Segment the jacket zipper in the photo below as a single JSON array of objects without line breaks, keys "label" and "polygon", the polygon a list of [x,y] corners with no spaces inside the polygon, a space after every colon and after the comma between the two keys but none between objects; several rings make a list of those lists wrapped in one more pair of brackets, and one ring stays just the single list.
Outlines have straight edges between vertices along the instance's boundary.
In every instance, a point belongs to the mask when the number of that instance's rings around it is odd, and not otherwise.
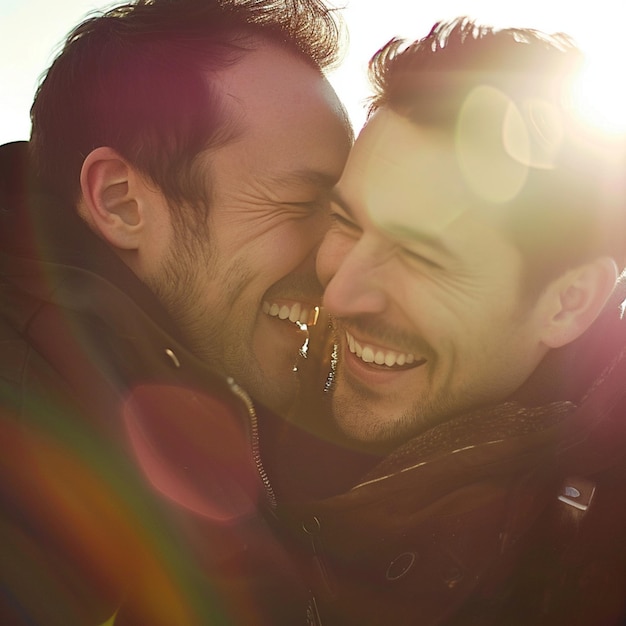
[{"label": "jacket zipper", "polygon": [[264,487],[268,502],[273,511],[277,509],[277,502],[275,494],[263,465],[260,453],[258,418],[252,400],[246,391],[236,383],[232,377],[228,377],[227,381],[231,389],[244,403],[247,409],[250,422],[251,432],[251,447],[253,459],[259,476]]},{"label": "jacket zipper", "polygon": [[[277,507],[277,500],[263,464],[260,453],[258,418],[252,400],[246,391],[236,383],[232,377],[228,377],[227,381],[232,391],[246,406],[250,422],[251,432],[251,449],[257,472],[263,484],[269,505],[275,511]],[[313,559],[318,569],[318,575],[321,575],[322,581],[328,592],[332,592],[332,587],[322,553],[321,546],[317,533],[310,533],[313,552]],[[323,626],[315,595],[311,592],[307,608],[307,626]]]}]

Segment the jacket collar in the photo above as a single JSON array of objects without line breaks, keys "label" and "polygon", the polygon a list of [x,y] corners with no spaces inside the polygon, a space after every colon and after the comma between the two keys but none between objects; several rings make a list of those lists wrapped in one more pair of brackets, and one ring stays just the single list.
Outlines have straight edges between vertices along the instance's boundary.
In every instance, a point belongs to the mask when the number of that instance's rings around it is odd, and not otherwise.
[{"label": "jacket collar", "polygon": [[576,340],[563,347],[549,352],[527,381],[510,399],[524,406],[538,406],[556,401],[571,401],[579,405],[603,371],[626,346],[626,322],[623,318],[623,306],[626,299],[626,277],[621,277],[608,301],[600,315],[588,330]]},{"label": "jacket collar", "polygon": [[55,292],[57,297],[66,296],[65,305],[88,305],[89,293],[74,289],[59,290],[59,284],[67,284],[69,275],[86,289],[92,279],[103,286],[107,282],[118,291],[125,294],[168,334],[184,344],[177,326],[154,294],[110,248],[107,244],[93,233],[72,207],[61,201],[39,185],[29,168],[28,142],[15,142],[0,147],[0,275],[12,282],[20,280],[23,288],[28,275],[29,291],[38,297]]},{"label": "jacket collar", "polygon": [[549,353],[524,386],[504,403],[485,407],[457,416],[435,426],[400,446],[364,476],[357,487],[373,485],[462,452],[477,465],[514,462],[509,455],[523,456],[538,446],[551,451],[564,472],[577,471],[581,476],[610,465],[626,444],[626,430],[614,416],[615,407],[626,404],[626,394],[622,388],[626,366],[626,322],[623,318],[623,306],[626,295],[626,281],[621,279],[598,319],[580,338],[568,345]]}]

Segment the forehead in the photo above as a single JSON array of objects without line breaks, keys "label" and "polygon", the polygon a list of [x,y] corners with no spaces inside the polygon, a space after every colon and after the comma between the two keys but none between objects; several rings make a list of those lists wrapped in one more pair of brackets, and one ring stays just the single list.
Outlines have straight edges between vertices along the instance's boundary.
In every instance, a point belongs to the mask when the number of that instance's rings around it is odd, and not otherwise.
[{"label": "forehead", "polygon": [[[240,132],[240,140],[249,146],[253,145],[264,153],[268,165],[278,170],[282,164],[288,172],[309,169],[313,163],[316,169],[336,174],[340,173],[352,141],[352,133],[344,108],[330,85],[321,72],[291,51],[270,42],[257,42],[253,48],[245,53],[235,64],[223,71],[220,77],[221,88],[229,114]],[[247,156],[254,156],[254,152],[248,152]]]},{"label": "forehead", "polygon": [[426,247],[453,260],[456,267],[498,267],[498,272],[519,272],[523,263],[521,254],[503,227],[501,215],[502,206],[485,206],[484,200],[473,192],[460,165],[454,138],[440,130],[417,126],[394,112],[383,109],[374,116],[357,139],[337,187],[338,198],[366,229],[371,224],[379,233],[410,246]]},{"label": "forehead", "polygon": [[393,111],[381,109],[370,121],[360,134],[351,153],[339,185],[339,192],[354,209],[361,208],[367,210],[367,217],[378,225],[392,224],[396,226],[412,228],[418,225],[420,230],[431,236],[440,235],[450,225],[474,206],[474,200],[468,192],[455,157],[453,140],[439,130],[417,126]]},{"label": "forehead", "polygon": [[397,227],[418,228],[425,234],[432,236],[440,235],[447,227],[469,208],[469,200],[455,161],[450,141],[439,131],[419,127],[394,112],[383,109],[377,112],[360,134],[351,153],[339,185],[339,192],[354,209],[361,208],[367,210],[367,217],[379,226],[392,225]]}]

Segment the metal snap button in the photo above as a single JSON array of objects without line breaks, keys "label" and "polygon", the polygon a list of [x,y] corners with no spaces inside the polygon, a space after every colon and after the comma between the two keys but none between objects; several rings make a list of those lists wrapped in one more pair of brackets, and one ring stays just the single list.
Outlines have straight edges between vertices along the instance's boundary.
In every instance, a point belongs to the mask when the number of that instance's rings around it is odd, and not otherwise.
[{"label": "metal snap button", "polygon": [[168,348],[164,350],[167,357],[168,357],[170,361],[176,368],[180,368],[181,366],[180,362],[176,355],[171,349]]},{"label": "metal snap button", "polygon": [[412,552],[405,552],[393,559],[389,565],[386,572],[386,579],[389,581],[394,581],[399,579],[406,575],[410,571],[414,564],[416,559],[416,554]]}]

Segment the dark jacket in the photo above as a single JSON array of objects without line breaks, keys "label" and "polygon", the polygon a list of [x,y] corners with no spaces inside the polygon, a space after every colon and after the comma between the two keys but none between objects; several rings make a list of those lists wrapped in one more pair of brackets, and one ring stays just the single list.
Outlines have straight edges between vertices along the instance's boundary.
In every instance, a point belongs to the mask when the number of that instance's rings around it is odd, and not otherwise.
[{"label": "dark jacket", "polygon": [[[299,550],[316,599],[316,623],[325,626],[347,625],[492,626],[614,626],[626,624],[626,320],[622,320],[622,284],[594,326],[576,342],[550,353],[528,382],[509,402],[457,417],[428,430],[374,465],[338,495],[306,499],[287,481],[278,479],[280,515]],[[334,471],[349,476],[338,455]],[[321,446],[316,442],[318,458],[325,458]],[[327,477],[334,470],[324,467]]]},{"label": "dark jacket", "polygon": [[26,143],[15,143],[0,148],[0,460],[1,546],[0,623],[72,626],[110,624],[117,626],[190,626],[214,624],[292,624],[302,605],[297,579],[268,522],[273,516],[273,496],[260,464],[255,410],[244,391],[214,374],[185,347],[173,322],[150,291],[70,209],[34,187],[28,179]]}]

